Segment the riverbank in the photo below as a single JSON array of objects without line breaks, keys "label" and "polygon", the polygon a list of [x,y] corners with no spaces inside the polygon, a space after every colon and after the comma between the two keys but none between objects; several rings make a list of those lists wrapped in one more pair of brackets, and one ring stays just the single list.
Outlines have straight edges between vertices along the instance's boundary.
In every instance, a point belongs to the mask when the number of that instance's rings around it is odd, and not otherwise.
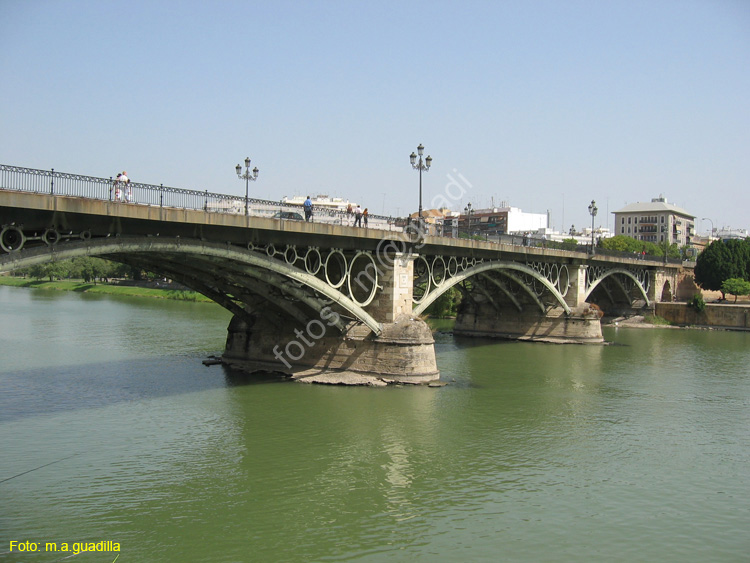
[{"label": "riverbank", "polygon": [[602,318],[602,326],[609,326],[619,328],[655,328],[744,331],[750,330],[750,308],[745,304],[714,304],[706,305],[705,311],[697,311],[685,303],[657,303],[655,309],[655,314],[628,316],[630,317]]},{"label": "riverbank", "polygon": [[146,287],[135,285],[123,285],[108,283],[93,283],[80,280],[63,280],[53,281],[7,276],[0,276],[0,285],[37,289],[61,291],[72,291],[82,293],[139,297],[213,303],[213,301],[199,293],[192,291],[167,287],[162,288]]}]

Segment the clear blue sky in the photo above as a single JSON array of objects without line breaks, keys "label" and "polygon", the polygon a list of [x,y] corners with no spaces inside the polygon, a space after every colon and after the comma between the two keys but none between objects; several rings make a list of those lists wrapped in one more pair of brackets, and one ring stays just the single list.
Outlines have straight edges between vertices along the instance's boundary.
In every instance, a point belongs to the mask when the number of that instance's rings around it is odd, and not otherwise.
[{"label": "clear blue sky", "polygon": [[235,176],[234,167],[248,155],[261,171],[250,192],[263,198],[326,193],[356,200],[377,214],[415,211],[418,204],[418,173],[411,169],[408,156],[422,142],[434,165],[424,177],[424,207],[445,191],[452,175],[466,190],[449,189],[457,210],[470,201],[476,208],[503,201],[529,212],[551,212],[554,228],[590,225],[587,205],[594,198],[600,208],[597,224],[606,224],[607,212],[661,195],[698,217],[699,233],[709,229],[709,216],[717,227],[750,228],[750,0],[651,0],[399,2],[287,1],[260,2],[0,0],[0,159],[2,163],[107,177],[125,169],[134,181],[241,195],[245,184]]}]

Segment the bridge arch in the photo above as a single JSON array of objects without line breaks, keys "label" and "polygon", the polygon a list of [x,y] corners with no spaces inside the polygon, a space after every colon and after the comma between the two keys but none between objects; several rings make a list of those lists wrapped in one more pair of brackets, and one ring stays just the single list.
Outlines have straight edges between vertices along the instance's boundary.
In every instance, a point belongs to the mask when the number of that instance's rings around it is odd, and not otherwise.
[{"label": "bridge arch", "polygon": [[[333,302],[377,335],[382,333],[382,325],[353,300],[314,275],[260,252],[226,243],[220,243],[174,237],[111,237],[68,242],[64,245],[40,246],[0,256],[0,273],[56,260],[69,259],[82,256],[99,256],[134,265],[142,265],[147,269],[168,274],[175,279],[212,299],[235,314],[247,313],[230,295],[240,288],[257,297],[262,298],[287,314],[303,322],[308,318],[288,303],[281,303],[268,289],[274,287],[319,313]],[[217,278],[208,274],[222,268],[222,273],[233,286],[214,287]],[[342,333],[347,329],[340,318],[334,324]]]},{"label": "bridge arch", "polygon": [[[491,261],[479,263],[469,267],[442,281],[439,285],[435,285],[433,290],[423,297],[413,311],[415,315],[420,315],[439,297],[452,287],[463,281],[475,276],[495,271],[500,273],[519,283],[520,287],[527,291],[534,301],[540,307],[542,312],[546,312],[544,305],[534,293],[533,289],[522,283],[513,272],[519,272],[527,275],[539,282],[546,288],[568,315],[571,314],[571,309],[558,289],[547,279],[535,269],[523,264],[507,261]],[[514,302],[515,307],[519,305]]]},{"label": "bridge arch", "polygon": [[647,306],[651,306],[648,298],[647,291],[644,287],[640,279],[632,272],[623,268],[610,268],[605,271],[588,285],[585,294],[585,300],[588,300],[596,288],[607,278],[612,277],[616,282],[630,302],[632,301],[631,297],[623,285],[615,276],[624,276],[634,282],[635,286],[645,301]]}]

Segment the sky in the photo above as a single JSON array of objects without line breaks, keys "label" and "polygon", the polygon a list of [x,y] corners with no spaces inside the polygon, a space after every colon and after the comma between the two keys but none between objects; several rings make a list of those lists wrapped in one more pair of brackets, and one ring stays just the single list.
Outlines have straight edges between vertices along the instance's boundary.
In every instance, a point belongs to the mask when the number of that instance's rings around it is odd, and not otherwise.
[{"label": "sky", "polygon": [[284,196],[326,194],[356,201],[376,214],[401,215],[418,210],[420,177],[408,158],[421,142],[434,161],[422,177],[423,207],[447,204],[455,210],[505,204],[533,213],[549,213],[555,230],[590,227],[589,202],[597,202],[596,226],[613,226],[613,212],[628,204],[661,196],[695,216],[699,234],[713,227],[750,228],[750,0],[615,0],[312,1],[0,0],[0,163],[104,177],[126,170],[132,181],[244,196],[245,182],[237,178],[234,166],[249,156],[261,172],[250,186],[251,196],[275,200]]}]

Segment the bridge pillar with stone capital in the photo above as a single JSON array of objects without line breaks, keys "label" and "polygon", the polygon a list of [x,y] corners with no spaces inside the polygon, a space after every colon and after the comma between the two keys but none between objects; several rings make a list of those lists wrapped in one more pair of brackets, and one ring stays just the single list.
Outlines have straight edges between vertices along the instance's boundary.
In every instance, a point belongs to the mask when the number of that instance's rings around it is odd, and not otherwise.
[{"label": "bridge pillar with stone capital", "polygon": [[575,265],[568,265],[569,279],[569,284],[567,293],[565,296],[565,301],[572,309],[582,307],[586,301],[586,272],[587,266],[584,264]]},{"label": "bridge pillar with stone capital", "polygon": [[397,318],[407,315],[411,315],[413,306],[413,283],[415,254],[399,253],[391,258],[382,257],[377,267],[378,271],[378,284],[382,286],[373,302],[366,309],[375,319],[383,323],[393,323]]}]

